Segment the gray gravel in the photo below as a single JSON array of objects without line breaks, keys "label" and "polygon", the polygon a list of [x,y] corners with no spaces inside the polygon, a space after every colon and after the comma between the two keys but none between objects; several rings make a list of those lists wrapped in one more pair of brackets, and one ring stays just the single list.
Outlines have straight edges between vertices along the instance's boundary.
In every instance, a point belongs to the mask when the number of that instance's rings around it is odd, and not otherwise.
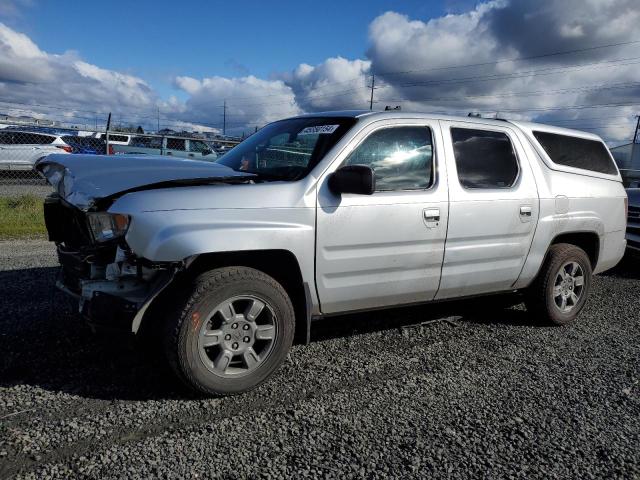
[{"label": "gray gravel", "polygon": [[[252,393],[225,399],[192,398],[174,383],[159,362],[128,347],[124,342],[95,336],[76,318],[68,301],[52,289],[56,273],[54,251],[44,243],[0,242],[0,478],[147,478],[151,477],[282,478],[388,478],[640,478],[640,387],[639,348],[640,266],[628,264],[595,280],[593,294],[578,324],[568,328],[539,327],[520,307],[501,308],[497,301],[447,304],[333,318],[315,325],[312,345],[294,347],[287,362],[272,381]],[[421,327],[416,323],[437,320]]]}]

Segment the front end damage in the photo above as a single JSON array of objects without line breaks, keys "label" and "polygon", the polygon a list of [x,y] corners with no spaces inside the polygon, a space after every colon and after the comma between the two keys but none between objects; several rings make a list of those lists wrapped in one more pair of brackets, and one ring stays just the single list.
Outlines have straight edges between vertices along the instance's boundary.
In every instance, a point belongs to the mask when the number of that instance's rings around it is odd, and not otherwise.
[{"label": "front end damage", "polygon": [[182,263],[155,263],[138,257],[129,249],[123,236],[99,243],[95,241],[85,212],[64,201],[59,195],[54,193],[45,199],[44,212],[50,241],[55,242],[59,261],[62,267],[56,286],[77,300],[79,312],[89,323],[92,327],[109,330],[137,332],[147,308],[162,290],[171,283],[176,273],[183,267]]},{"label": "front end damage", "polygon": [[138,332],[143,316],[155,298],[170,284],[177,273],[187,267],[190,259],[173,262],[159,262],[137,256],[126,243],[126,233],[135,223],[135,219],[125,213],[109,212],[113,202],[124,195],[146,190],[205,185],[244,183],[251,182],[255,175],[243,172],[237,172],[225,166],[209,162],[149,156],[103,156],[102,155],[50,155],[37,162],[34,168],[53,186],[55,192],[46,199],[44,207],[45,221],[50,240],[56,243],[60,263],[63,268],[57,286],[78,300],[80,313],[94,326]]}]

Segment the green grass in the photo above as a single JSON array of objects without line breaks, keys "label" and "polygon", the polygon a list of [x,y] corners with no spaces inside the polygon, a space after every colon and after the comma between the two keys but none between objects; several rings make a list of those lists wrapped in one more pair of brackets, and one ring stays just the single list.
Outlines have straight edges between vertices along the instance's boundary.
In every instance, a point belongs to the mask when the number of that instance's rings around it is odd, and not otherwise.
[{"label": "green grass", "polygon": [[0,239],[35,238],[41,238],[46,236],[46,230],[44,222],[43,209],[43,199],[35,195],[28,194],[15,197],[0,197]]}]

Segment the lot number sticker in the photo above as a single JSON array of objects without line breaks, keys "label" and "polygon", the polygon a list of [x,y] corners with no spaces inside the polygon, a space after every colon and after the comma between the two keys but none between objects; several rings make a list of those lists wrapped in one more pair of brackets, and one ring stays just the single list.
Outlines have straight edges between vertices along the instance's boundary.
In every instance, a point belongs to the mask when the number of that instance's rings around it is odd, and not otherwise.
[{"label": "lot number sticker", "polygon": [[331,134],[335,132],[339,125],[321,125],[319,126],[313,126],[304,128],[298,135],[304,135],[325,134]]}]

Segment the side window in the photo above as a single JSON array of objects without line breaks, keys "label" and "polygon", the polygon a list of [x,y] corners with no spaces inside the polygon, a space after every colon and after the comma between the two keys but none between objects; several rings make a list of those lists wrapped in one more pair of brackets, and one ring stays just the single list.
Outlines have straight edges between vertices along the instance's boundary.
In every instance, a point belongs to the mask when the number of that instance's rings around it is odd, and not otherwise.
[{"label": "side window", "polygon": [[210,150],[208,146],[202,141],[198,140],[190,140],[189,143],[189,151],[192,152],[196,152],[201,153]]},{"label": "side window", "polygon": [[427,127],[391,127],[373,132],[346,158],[345,165],[351,165],[358,164],[370,166],[375,172],[376,178],[376,191],[412,190],[425,189],[433,184],[433,151],[431,130]]},{"label": "side window", "polygon": [[14,134],[11,132],[4,132],[0,133],[0,144],[14,144]]},{"label": "side window", "polygon": [[165,148],[172,150],[180,150],[184,151],[185,149],[185,139],[167,138],[167,147]]},{"label": "side window", "polygon": [[[129,142],[129,137],[124,135],[119,135],[109,134],[109,141],[127,143]],[[106,140],[106,134],[102,134],[102,138]]]},{"label": "side window", "polygon": [[451,134],[459,181],[463,187],[484,189],[507,188],[513,186],[518,176],[518,163],[513,146],[508,136],[502,132],[461,128],[451,128]]},{"label": "side window", "polygon": [[569,136],[545,132],[534,131],[533,134],[543,148],[554,163],[567,166],[613,175],[618,173],[605,145],[600,141]]},{"label": "side window", "polygon": [[24,144],[34,145],[41,144],[49,144],[54,141],[55,137],[31,133],[18,133],[15,143]]}]

